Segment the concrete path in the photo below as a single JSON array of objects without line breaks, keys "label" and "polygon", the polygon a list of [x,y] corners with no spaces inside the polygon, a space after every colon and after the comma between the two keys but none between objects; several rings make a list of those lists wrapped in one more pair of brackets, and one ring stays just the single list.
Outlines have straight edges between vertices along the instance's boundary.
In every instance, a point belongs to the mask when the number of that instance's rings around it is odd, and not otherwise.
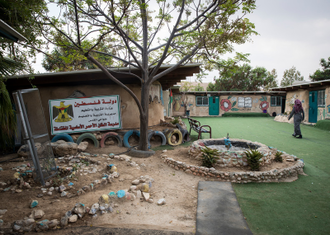
[{"label": "concrete path", "polygon": [[196,235],[252,235],[252,232],[250,231],[244,218],[236,197],[235,193],[230,182],[204,181],[200,181],[198,185],[198,201],[197,212],[196,231]]}]

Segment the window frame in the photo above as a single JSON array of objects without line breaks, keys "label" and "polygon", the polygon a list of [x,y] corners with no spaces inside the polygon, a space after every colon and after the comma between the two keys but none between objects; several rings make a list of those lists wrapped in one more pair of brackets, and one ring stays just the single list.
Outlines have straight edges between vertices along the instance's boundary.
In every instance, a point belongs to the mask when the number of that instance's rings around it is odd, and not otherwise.
[{"label": "window frame", "polygon": [[[271,96],[271,103],[270,101],[271,105],[269,106],[274,107],[281,107],[282,105],[282,96]],[[273,102],[273,99],[275,99],[275,102]]]},{"label": "window frame", "polygon": [[[317,93],[317,106],[320,107],[325,107],[325,90],[318,90]],[[321,95],[319,94],[323,93],[322,97],[320,97]]]},{"label": "window frame", "polygon": [[[205,107],[205,106],[209,106],[209,97],[205,96],[196,96],[196,106]],[[202,104],[198,104],[198,99],[202,99],[202,103],[201,101]],[[205,99],[207,103],[207,104],[204,103]]]}]

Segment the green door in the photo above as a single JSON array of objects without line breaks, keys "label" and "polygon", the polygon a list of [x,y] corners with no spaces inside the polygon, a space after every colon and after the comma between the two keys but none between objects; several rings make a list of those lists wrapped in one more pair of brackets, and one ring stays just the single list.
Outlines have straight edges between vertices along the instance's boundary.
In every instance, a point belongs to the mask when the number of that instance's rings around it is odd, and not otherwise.
[{"label": "green door", "polygon": [[317,103],[317,91],[310,91],[309,94],[309,122],[314,123],[318,122],[317,121],[317,110],[318,112]]},{"label": "green door", "polygon": [[210,98],[209,96],[209,115],[219,115],[219,97],[215,96],[211,96]]}]

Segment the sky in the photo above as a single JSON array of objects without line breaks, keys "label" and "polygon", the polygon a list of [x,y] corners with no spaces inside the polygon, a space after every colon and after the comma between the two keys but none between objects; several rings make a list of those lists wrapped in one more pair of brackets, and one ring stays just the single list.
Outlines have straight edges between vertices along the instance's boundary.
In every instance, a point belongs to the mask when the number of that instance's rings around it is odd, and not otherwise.
[{"label": "sky", "polygon": [[[298,71],[304,76],[304,80],[309,81],[309,75],[314,73],[316,70],[321,68],[320,63],[320,59],[330,57],[330,0],[315,0],[311,1],[303,0],[257,0],[256,4],[257,6],[253,13],[248,15],[249,20],[255,24],[255,30],[259,35],[251,37],[251,41],[244,44],[233,46],[237,52],[250,54],[249,58],[251,67],[264,67],[269,71],[276,69],[278,75],[277,80],[279,86],[285,70],[295,66]],[[218,71],[212,71],[203,80],[203,82],[212,82],[214,77],[218,75]],[[40,72],[45,72],[41,65],[42,58],[37,61],[36,70]],[[187,81],[194,81],[195,77],[189,77]],[[228,55],[222,57],[226,59]]]},{"label": "sky", "polygon": [[[279,86],[285,70],[294,67],[304,76],[304,80],[309,81],[309,75],[314,73],[317,69],[321,69],[320,63],[320,59],[330,57],[330,0],[315,0],[311,1],[303,0],[257,0],[256,4],[257,6],[253,13],[247,16],[251,22],[255,24],[255,29],[260,35],[251,37],[252,41],[241,45],[235,46],[235,50],[242,53],[249,53],[250,66],[255,67],[264,67],[269,71],[276,69],[278,77],[277,78]],[[207,77],[203,79],[203,82],[212,82],[214,76],[218,75],[218,71],[212,71]]]}]

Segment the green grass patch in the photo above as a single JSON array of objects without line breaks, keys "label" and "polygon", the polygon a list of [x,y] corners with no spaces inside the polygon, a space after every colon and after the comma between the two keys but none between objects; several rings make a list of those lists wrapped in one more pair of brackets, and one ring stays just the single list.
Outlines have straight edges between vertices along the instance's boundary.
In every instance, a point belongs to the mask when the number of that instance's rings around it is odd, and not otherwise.
[{"label": "green grass patch", "polygon": [[[301,125],[301,129],[303,138],[299,139],[292,137],[294,127],[293,124],[276,122],[272,117],[267,118],[263,117],[234,117],[200,118],[195,117],[203,124],[211,125],[213,138],[223,138],[229,133],[230,138],[244,139],[259,142],[296,156],[304,160],[305,164],[304,171],[308,176],[299,176],[298,181],[287,183],[263,183],[233,184],[236,195],[242,211],[253,234],[258,235],[299,234],[312,234],[314,235],[329,234],[330,228],[330,205],[329,201],[330,195],[330,160],[329,156],[330,150],[330,132],[313,127],[314,126]],[[203,138],[210,138],[206,133]]]},{"label": "green grass patch", "polygon": [[320,120],[319,122],[318,120],[315,126],[317,128],[324,130],[330,131],[330,120]]},{"label": "green grass patch", "polygon": [[165,150],[172,150],[177,147],[187,147],[191,145],[195,140],[197,140],[198,135],[192,135],[191,137],[190,135],[190,139],[189,141],[184,143],[180,145],[175,147],[168,145],[157,146],[157,147],[151,149],[154,151],[163,150],[167,149]]},{"label": "green grass patch", "polygon": [[223,114],[222,117],[269,117],[271,116],[267,113],[241,113],[231,112],[227,112]]}]

